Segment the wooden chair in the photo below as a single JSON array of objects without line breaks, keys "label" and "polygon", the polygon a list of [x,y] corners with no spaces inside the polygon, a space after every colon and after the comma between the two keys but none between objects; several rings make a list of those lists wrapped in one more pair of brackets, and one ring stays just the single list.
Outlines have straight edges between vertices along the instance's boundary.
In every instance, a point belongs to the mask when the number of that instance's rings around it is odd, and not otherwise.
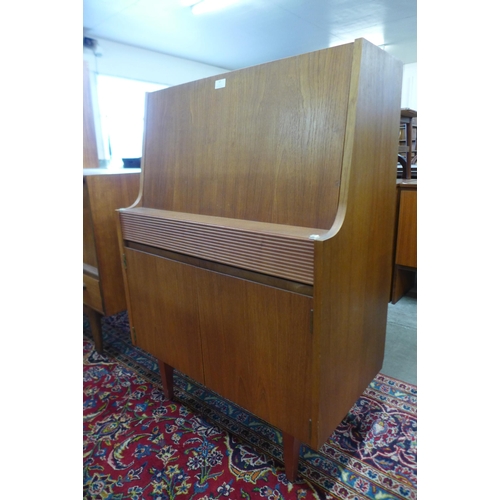
[{"label": "wooden chair", "polygon": [[136,204],[117,213],[133,342],[158,358],[167,396],[173,396],[173,368],[177,369],[283,431],[285,470],[290,481],[296,477],[301,442],[317,450],[323,444],[381,368],[383,360],[387,310],[390,293],[395,204],[395,191],[402,71],[401,63],[361,38],[352,43],[235,71],[148,94],[140,195]]}]

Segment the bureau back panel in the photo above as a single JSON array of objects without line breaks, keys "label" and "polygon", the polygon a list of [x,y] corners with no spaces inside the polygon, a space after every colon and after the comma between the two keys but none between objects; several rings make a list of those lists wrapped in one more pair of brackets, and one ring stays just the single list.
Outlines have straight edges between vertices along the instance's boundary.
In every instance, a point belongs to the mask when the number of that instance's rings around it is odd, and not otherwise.
[{"label": "bureau back panel", "polygon": [[331,227],[336,214],[340,184],[353,44],[349,44],[244,69],[161,90],[148,95],[143,158],[144,184],[142,203],[144,207],[199,214],[326,229]]}]

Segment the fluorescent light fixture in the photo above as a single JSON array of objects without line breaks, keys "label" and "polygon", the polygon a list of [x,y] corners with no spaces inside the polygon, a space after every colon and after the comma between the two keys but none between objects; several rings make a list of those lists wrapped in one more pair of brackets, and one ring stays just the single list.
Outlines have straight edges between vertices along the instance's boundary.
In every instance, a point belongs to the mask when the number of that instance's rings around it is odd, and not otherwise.
[{"label": "fluorescent light fixture", "polygon": [[202,0],[192,5],[191,9],[193,14],[197,15],[217,10],[222,9],[231,5],[239,2],[241,0]]}]

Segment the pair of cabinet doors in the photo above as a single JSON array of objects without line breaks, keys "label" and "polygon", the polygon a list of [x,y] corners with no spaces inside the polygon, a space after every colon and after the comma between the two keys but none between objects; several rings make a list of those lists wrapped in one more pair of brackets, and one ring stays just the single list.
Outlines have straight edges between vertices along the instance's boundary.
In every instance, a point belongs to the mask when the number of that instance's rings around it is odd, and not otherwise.
[{"label": "pair of cabinet doors", "polygon": [[311,329],[312,297],[198,267],[126,247],[127,279],[131,308],[129,312],[136,345],[162,361],[284,431],[307,443],[310,439],[311,371],[312,338]]}]

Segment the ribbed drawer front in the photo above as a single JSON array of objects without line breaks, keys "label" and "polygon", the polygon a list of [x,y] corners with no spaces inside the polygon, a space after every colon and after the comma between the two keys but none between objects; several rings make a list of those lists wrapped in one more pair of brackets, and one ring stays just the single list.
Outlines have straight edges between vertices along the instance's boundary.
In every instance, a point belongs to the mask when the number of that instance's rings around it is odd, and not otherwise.
[{"label": "ribbed drawer front", "polygon": [[292,237],[261,232],[181,220],[156,217],[134,213],[120,212],[123,239],[213,261],[307,284],[313,284],[314,242],[305,238]]}]

